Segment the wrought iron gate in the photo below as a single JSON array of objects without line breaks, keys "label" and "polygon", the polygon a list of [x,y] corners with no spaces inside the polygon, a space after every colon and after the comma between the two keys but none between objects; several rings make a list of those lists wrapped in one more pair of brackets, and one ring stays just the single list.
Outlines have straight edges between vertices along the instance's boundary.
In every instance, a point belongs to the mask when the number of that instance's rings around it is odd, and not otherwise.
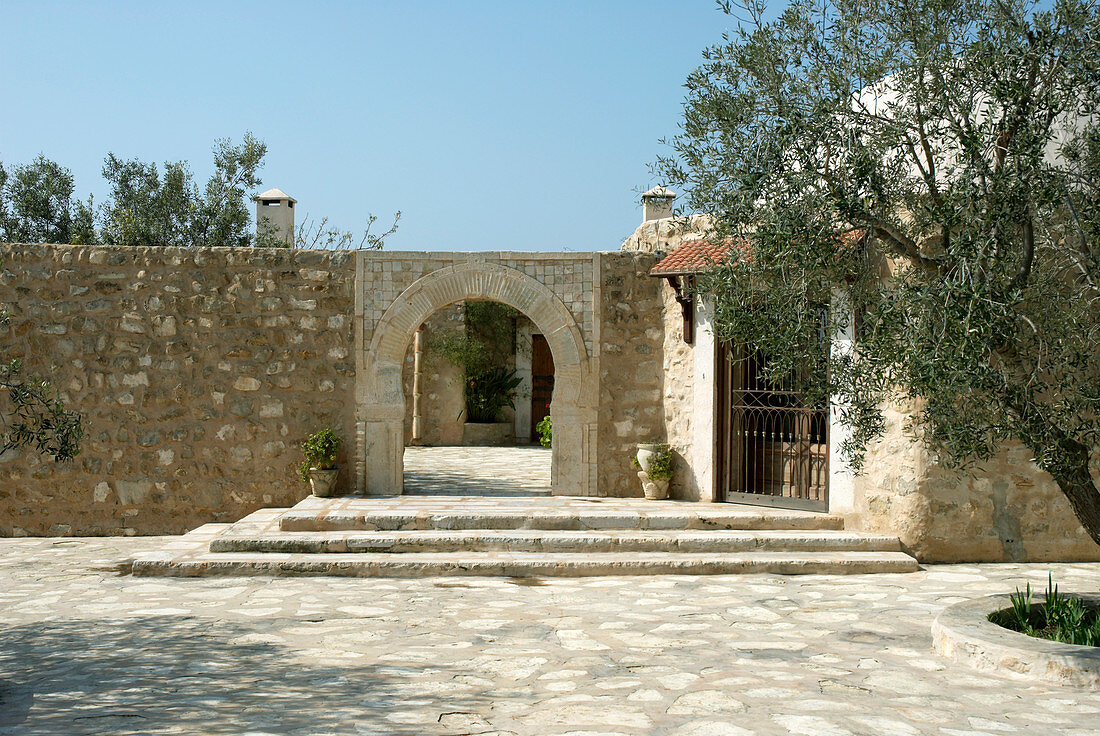
[{"label": "wrought iron gate", "polygon": [[828,506],[828,407],[806,406],[802,394],[789,385],[773,385],[760,374],[764,359],[756,354],[741,360],[733,360],[729,346],[719,345],[717,351],[717,428],[716,477],[718,498],[731,502],[825,511]]}]

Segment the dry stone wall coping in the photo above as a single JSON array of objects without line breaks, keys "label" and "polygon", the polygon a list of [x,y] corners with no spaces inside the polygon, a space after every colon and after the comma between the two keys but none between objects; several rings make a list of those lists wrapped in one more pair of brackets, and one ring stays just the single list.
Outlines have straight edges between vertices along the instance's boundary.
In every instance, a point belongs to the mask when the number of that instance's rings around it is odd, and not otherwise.
[{"label": "dry stone wall coping", "polygon": [[[989,613],[1011,607],[1010,595],[993,595],[952,605],[943,610],[932,625],[933,646],[937,653],[982,671],[1011,676],[1016,678],[1090,688],[1100,687],[1100,648],[1066,644],[1033,637],[1000,626],[988,620]],[[1070,594],[1080,598],[1087,604],[1100,606],[1100,596]]]}]

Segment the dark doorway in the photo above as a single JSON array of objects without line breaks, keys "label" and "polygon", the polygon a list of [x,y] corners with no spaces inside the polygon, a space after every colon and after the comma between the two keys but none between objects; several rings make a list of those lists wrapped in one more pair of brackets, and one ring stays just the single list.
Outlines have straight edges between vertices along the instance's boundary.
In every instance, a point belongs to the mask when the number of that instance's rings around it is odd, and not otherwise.
[{"label": "dark doorway", "polygon": [[531,404],[531,439],[536,442],[538,438],[536,426],[541,420],[550,415],[550,406],[554,385],[554,361],[548,343],[543,335],[535,333],[532,337],[532,354],[531,367],[532,381]]},{"label": "dark doorway", "polygon": [[764,378],[761,371],[767,358],[756,354],[735,361],[729,347],[719,345],[717,352],[717,432],[716,477],[718,497],[725,501],[824,511],[828,509],[828,407],[807,405],[802,394],[791,385],[775,385]]}]

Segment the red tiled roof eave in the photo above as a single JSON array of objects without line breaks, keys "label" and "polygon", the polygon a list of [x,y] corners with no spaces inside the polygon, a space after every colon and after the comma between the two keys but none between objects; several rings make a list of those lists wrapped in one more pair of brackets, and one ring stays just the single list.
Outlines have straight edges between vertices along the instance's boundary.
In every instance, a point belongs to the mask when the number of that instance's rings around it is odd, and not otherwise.
[{"label": "red tiled roof eave", "polygon": [[[744,257],[751,258],[752,246],[747,239],[735,240],[729,238],[717,243],[702,239],[683,242],[653,267],[649,272],[651,276],[660,277],[690,275],[703,273],[727,262],[732,250],[736,247]],[[840,247],[853,247],[861,243],[867,232],[861,229],[853,229],[837,235]]]},{"label": "red tiled roof eave", "polygon": [[733,246],[733,241],[727,240],[717,243],[701,239],[683,242],[652,268],[649,272],[651,276],[672,276],[702,273],[726,261]]}]

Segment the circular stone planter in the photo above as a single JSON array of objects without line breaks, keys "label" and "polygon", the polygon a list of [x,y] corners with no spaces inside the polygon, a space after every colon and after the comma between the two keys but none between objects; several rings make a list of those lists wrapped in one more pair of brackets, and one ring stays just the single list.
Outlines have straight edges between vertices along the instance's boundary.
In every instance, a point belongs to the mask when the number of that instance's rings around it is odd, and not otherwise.
[{"label": "circular stone planter", "polygon": [[[933,647],[939,654],[982,671],[1007,675],[1019,678],[1087,688],[1100,688],[1100,648],[1068,644],[1032,637],[1000,626],[986,619],[991,612],[1011,607],[1010,595],[993,595],[948,606],[938,615],[932,626]],[[1069,594],[1079,598],[1087,605],[1100,606],[1100,596]]]}]

